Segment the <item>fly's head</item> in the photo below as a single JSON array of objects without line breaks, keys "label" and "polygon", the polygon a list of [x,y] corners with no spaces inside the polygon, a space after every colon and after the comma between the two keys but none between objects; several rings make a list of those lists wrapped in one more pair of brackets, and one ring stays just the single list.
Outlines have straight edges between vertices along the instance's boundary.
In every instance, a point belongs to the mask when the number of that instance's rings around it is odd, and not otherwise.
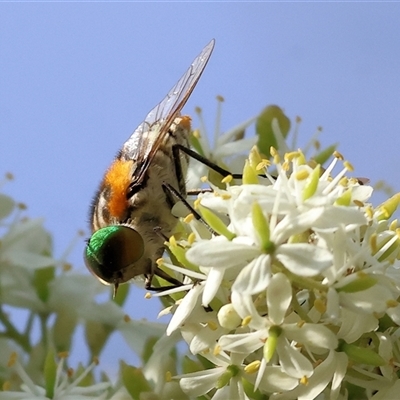
[{"label": "fly's head", "polygon": [[85,263],[87,267],[102,283],[107,284],[114,285],[116,291],[119,285],[138,275],[145,273],[139,265],[135,270],[135,264],[143,257],[145,246],[142,236],[135,230],[131,227],[127,225],[111,225],[94,232],[88,241],[85,251],[84,256]]}]

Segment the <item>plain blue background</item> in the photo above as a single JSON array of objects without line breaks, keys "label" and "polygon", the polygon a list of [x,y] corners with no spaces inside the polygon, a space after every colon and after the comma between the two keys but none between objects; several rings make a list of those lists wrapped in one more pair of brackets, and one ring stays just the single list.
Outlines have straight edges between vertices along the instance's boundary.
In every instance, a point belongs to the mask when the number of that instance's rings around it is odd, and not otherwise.
[{"label": "plain blue background", "polygon": [[[400,130],[399,121],[400,99],[400,4],[390,3],[0,3],[0,174],[11,171],[16,178],[4,190],[29,206],[28,215],[32,217],[44,216],[47,228],[53,233],[56,257],[61,255],[79,229],[84,229],[88,235],[87,221],[89,204],[105,170],[122,144],[146,115],[166,94],[210,39],[216,38],[216,46],[208,66],[184,111],[192,116],[195,105],[203,108],[209,132],[213,132],[216,106],[215,95],[225,96],[221,129],[226,130],[256,114],[268,104],[279,104],[292,120],[298,115],[302,116],[301,142],[305,143],[319,125],[324,128],[321,140],[324,145],[340,142],[339,150],[355,165],[355,176],[369,177],[372,183],[382,178],[399,191]],[[144,291],[136,289],[126,310],[134,318],[155,318],[159,308],[158,303],[143,300]],[[110,368],[117,367],[117,359],[123,356],[128,362],[125,345],[114,339],[103,358]],[[69,259],[76,269],[85,270],[82,259],[84,244],[83,238]],[[76,358],[84,360],[85,354],[77,354]],[[193,126],[199,123],[194,115]]]}]

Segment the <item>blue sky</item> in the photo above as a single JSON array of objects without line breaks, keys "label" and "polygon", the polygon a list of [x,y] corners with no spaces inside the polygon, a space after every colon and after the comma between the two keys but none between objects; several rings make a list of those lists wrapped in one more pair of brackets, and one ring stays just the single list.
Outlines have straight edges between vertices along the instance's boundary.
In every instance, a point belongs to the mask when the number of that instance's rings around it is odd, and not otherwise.
[{"label": "blue sky", "polygon": [[[60,256],[79,228],[88,231],[87,222],[89,204],[105,170],[119,148],[150,110],[161,100],[211,38],[216,38],[216,47],[204,74],[184,109],[185,113],[192,114],[195,106],[202,106],[210,133],[214,125],[217,95],[225,96],[221,129],[227,129],[256,114],[268,104],[278,104],[292,120],[297,115],[302,116],[301,141],[305,143],[319,125],[323,127],[322,144],[340,142],[339,150],[356,166],[355,175],[370,178],[372,183],[383,178],[399,192],[400,100],[400,3],[119,3],[0,3],[0,175],[11,171],[16,177],[4,190],[17,200],[28,204],[28,216],[45,218],[45,225],[53,234],[56,255]],[[150,316],[149,302],[142,300],[144,292],[137,288],[126,310],[134,317]],[[82,259],[83,238],[69,258],[76,269],[85,269]],[[193,125],[198,125],[195,115]]]}]

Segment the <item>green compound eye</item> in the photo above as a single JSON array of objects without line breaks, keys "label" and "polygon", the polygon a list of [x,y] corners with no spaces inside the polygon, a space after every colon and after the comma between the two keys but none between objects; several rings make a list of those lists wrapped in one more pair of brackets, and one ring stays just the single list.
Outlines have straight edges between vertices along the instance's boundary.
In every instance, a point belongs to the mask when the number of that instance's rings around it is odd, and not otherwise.
[{"label": "green compound eye", "polygon": [[122,225],[115,225],[103,228],[93,233],[87,244],[84,255],[85,263],[88,269],[98,278],[104,283],[113,284],[119,284],[119,278],[123,275],[120,271],[132,265],[142,257],[144,250],[144,244],[143,239],[139,233],[130,227]]}]

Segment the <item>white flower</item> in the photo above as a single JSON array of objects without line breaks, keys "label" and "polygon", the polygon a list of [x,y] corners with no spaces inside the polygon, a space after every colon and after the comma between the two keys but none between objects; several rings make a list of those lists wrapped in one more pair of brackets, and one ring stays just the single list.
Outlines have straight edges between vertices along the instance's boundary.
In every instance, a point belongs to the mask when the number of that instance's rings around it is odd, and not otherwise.
[{"label": "white flower", "polygon": [[[285,322],[285,318],[292,299],[292,291],[290,282],[281,272],[273,276],[267,290],[266,305],[269,311],[268,317],[260,316],[254,305],[251,297],[246,294],[242,295],[235,291],[232,297],[232,303],[241,318],[249,320],[248,333],[237,333],[223,336],[219,339],[219,344],[223,350],[237,352],[248,356],[263,347],[263,355],[257,381],[261,380],[266,366],[270,361],[281,366],[283,372],[295,378],[310,377],[313,373],[313,367],[309,359],[302,354],[300,350],[295,348],[294,344],[328,350],[333,349],[337,346],[337,340],[334,334],[327,328],[321,325],[301,322]],[[292,317],[286,317],[290,321]]]},{"label": "white flower", "polygon": [[[15,352],[11,358],[9,364],[19,376],[22,381],[21,387],[21,391],[6,391],[0,392],[0,400],[22,399],[25,400],[67,400],[106,399],[108,395],[107,389],[111,386],[108,382],[103,382],[88,386],[78,386],[82,381],[93,369],[98,364],[94,362],[87,367],[84,371],[77,376],[71,379],[69,375],[65,370],[65,358],[62,357],[57,365],[51,365],[52,372],[47,371],[47,379],[49,380],[44,387],[35,384],[26,372],[17,357]],[[49,373],[55,379],[50,381]]]},{"label": "white flower", "polygon": [[247,400],[248,398],[245,393],[242,383],[242,378],[244,374],[241,356],[233,354],[229,357],[225,352],[215,356],[209,354],[205,355],[216,367],[208,370],[191,373],[174,377],[179,380],[182,390],[193,398],[203,395],[214,389],[217,389],[211,398],[214,400],[230,399]]}]

